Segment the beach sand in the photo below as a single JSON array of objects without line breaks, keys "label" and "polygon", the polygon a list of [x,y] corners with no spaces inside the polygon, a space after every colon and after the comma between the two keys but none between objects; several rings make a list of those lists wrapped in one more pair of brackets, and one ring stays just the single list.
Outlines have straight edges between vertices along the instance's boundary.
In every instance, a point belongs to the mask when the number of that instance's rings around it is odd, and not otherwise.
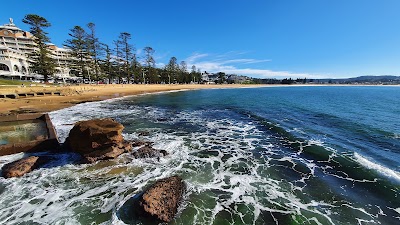
[{"label": "beach sand", "polygon": [[61,92],[62,96],[48,96],[26,97],[14,99],[4,98],[0,98],[0,115],[5,115],[35,112],[48,112],[72,106],[80,103],[92,101],[98,101],[125,96],[149,93],[179,90],[205,89],[218,88],[231,88],[248,87],[261,86],[259,85],[238,85],[234,84],[226,85],[200,85],[196,84],[180,85],[155,85],[117,84],[101,85],[80,85],[57,87],[59,86],[48,86],[20,87],[2,87],[0,90],[0,94],[17,93],[23,93],[44,91],[49,92],[54,91]]}]

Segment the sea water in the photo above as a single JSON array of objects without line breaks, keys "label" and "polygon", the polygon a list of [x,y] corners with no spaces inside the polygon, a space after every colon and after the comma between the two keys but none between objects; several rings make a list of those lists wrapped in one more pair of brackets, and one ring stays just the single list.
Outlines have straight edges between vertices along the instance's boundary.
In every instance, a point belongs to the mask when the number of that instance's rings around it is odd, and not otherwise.
[{"label": "sea water", "polygon": [[[96,118],[112,117],[125,126],[123,134],[126,140],[140,139],[154,142],[155,149],[164,149],[170,154],[160,159],[135,159],[129,152],[113,160],[86,165],[79,164],[80,156],[70,153],[49,154],[56,160],[20,178],[0,179],[0,224],[149,224],[132,217],[131,210],[132,198],[157,180],[174,175],[181,176],[188,187],[177,216],[171,224],[346,224],[400,224],[400,87],[379,86],[367,87],[274,87],[185,91],[129,97],[99,102],[86,103],[49,113],[61,141],[65,140],[74,122]],[[0,166],[24,156],[18,154],[0,157]],[[148,131],[150,136],[139,136],[141,131]]]},{"label": "sea water", "polygon": [[44,121],[37,119],[32,120],[12,121],[0,122],[0,145],[5,145],[19,143],[23,143],[32,141],[41,140],[48,138],[48,133],[46,125]]}]

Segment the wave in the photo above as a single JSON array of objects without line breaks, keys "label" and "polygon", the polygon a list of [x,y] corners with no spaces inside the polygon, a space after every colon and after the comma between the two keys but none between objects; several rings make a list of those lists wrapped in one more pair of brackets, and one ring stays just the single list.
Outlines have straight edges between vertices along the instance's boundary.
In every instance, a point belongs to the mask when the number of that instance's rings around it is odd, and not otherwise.
[{"label": "wave", "polygon": [[[63,165],[74,160],[68,161],[57,168],[53,166],[35,171],[21,179],[3,181],[7,188],[22,187],[2,200],[0,195],[0,204],[4,205],[0,221],[16,224],[18,220],[52,223],[57,220],[66,223],[88,223],[95,218],[97,223],[123,224],[117,213],[126,209],[124,205],[136,193],[141,191],[155,180],[172,175],[181,175],[188,184],[188,193],[180,217],[176,218],[174,224],[340,224],[350,223],[356,224],[358,220],[381,222],[375,209],[382,208],[390,223],[396,219],[385,206],[398,207],[399,200],[390,201],[397,189],[381,180],[375,180],[376,174],[371,169],[354,159],[352,154],[345,155],[337,152],[321,140],[301,138],[297,136],[299,130],[291,131],[267,119],[246,111],[241,111],[236,108],[205,107],[200,109],[190,109],[171,106],[165,98],[128,99],[124,98],[82,104],[50,113],[52,119],[60,139],[65,139],[74,123],[80,120],[103,117],[113,117],[125,126],[124,135],[125,139],[137,139],[141,130],[151,131],[149,136],[143,138],[147,141],[155,142],[154,148],[167,150],[170,154],[159,161],[153,160],[138,160],[127,154],[113,160],[92,165]],[[30,207],[23,207],[20,203],[25,194],[25,200],[32,201]],[[147,100],[165,102],[161,106],[155,101],[147,104]],[[19,207],[18,217],[12,210]],[[13,158],[0,158],[5,163]],[[128,214],[127,223],[131,222]],[[39,200],[36,193],[40,193]]]},{"label": "wave", "polygon": [[357,162],[367,168],[370,169],[374,170],[387,177],[395,180],[398,182],[400,182],[400,173],[396,171],[390,169],[386,167],[372,161],[361,155],[357,153],[354,153],[354,157]]}]

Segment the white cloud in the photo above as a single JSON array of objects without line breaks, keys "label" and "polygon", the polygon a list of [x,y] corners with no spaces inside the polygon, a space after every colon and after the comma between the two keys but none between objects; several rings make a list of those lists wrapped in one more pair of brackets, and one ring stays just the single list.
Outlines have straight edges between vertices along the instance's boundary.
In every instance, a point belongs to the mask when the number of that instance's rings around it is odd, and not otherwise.
[{"label": "white cloud", "polygon": [[188,64],[194,64],[198,59],[203,58],[209,56],[208,54],[203,54],[195,53],[193,54],[185,60]]},{"label": "white cloud", "polygon": [[268,59],[264,60],[260,60],[252,59],[243,58],[241,59],[237,59],[225,60],[220,63],[225,64],[233,63],[248,64],[252,64],[256,63],[267,62],[272,61]]},{"label": "white cloud", "polygon": [[228,53],[217,55],[195,53],[193,54],[185,60],[189,65],[194,65],[198,68],[203,71],[212,72],[224,72],[229,74],[233,74],[242,75],[259,78],[276,78],[280,79],[285,78],[320,78],[327,77],[327,75],[315,74],[303,73],[299,73],[287,71],[276,71],[265,69],[259,69],[249,68],[247,65],[246,68],[240,68],[241,65],[258,64],[256,63],[270,62],[270,59],[262,59],[240,58],[233,58],[247,53],[239,52],[228,52]]},{"label": "white cloud", "polygon": [[164,63],[157,63],[154,65],[158,68],[164,68],[166,64]]}]

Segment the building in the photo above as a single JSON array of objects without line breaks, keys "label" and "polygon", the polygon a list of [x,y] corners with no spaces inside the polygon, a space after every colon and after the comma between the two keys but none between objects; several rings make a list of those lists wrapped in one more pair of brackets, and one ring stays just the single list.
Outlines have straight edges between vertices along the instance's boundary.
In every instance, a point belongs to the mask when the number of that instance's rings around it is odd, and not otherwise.
[{"label": "building", "polygon": [[[34,73],[29,68],[29,59],[28,54],[35,50],[34,36],[30,33],[19,28],[14,24],[12,19],[10,17],[9,23],[0,26],[0,78],[8,78],[28,80],[42,78],[43,76]],[[56,69],[57,71],[54,77],[65,80],[71,77],[69,65],[72,60],[70,49],[60,48],[53,44],[49,43],[48,46],[57,65]]]},{"label": "building", "polygon": [[201,73],[202,78],[202,82],[208,84],[215,84],[218,79],[218,74],[213,73],[209,73],[206,71],[203,73]]},{"label": "building", "polygon": [[56,65],[57,65],[56,69],[56,73],[54,75],[55,78],[61,79],[65,81],[67,79],[71,78],[72,75],[70,74],[71,70],[70,65],[72,65],[73,58],[71,55],[71,50],[66,48],[60,48],[55,45],[49,42],[48,46],[52,53],[52,56],[55,60]]},{"label": "building", "polygon": [[33,36],[28,32],[24,31],[19,28],[15,26],[12,19],[10,17],[10,23],[0,26],[0,77],[8,77],[17,78],[21,79],[30,75],[29,67],[29,63],[27,57],[27,53],[33,51]]}]

